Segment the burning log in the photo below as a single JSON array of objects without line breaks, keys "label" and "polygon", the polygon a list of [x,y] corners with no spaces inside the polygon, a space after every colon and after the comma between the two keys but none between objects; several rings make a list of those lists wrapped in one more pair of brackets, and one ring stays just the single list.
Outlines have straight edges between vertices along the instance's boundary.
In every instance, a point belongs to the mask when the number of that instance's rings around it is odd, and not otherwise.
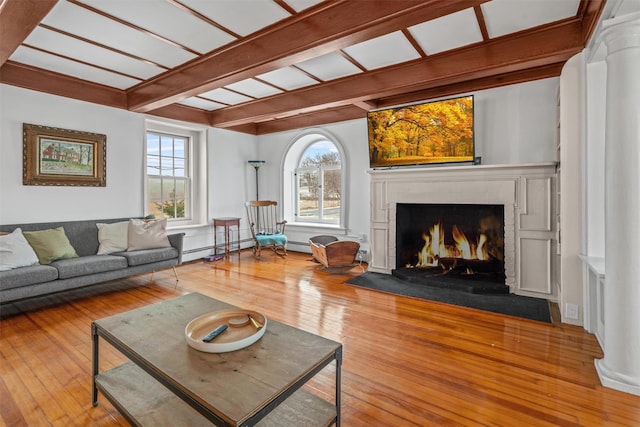
[{"label": "burning log", "polygon": [[499,260],[493,259],[485,260],[445,257],[438,260],[438,266],[417,266],[416,269],[421,270],[432,270],[455,271],[459,274],[462,272],[465,274],[482,273],[489,273],[497,271],[495,270],[501,268],[502,264]]}]

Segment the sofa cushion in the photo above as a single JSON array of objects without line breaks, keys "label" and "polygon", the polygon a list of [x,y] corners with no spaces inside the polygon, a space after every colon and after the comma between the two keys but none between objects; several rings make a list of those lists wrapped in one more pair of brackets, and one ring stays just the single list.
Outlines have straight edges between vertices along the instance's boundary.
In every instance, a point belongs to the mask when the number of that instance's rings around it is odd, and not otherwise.
[{"label": "sofa cushion", "polygon": [[146,221],[138,219],[130,219],[128,227],[128,240],[127,251],[133,251],[147,249],[171,247],[166,232],[167,219]]},{"label": "sofa cushion", "polygon": [[58,275],[60,279],[64,279],[115,270],[119,269],[123,269],[127,267],[127,260],[121,256],[103,255],[93,255],[76,258],[57,260],[50,264],[58,270]]},{"label": "sofa cushion", "polygon": [[55,280],[58,278],[58,270],[52,266],[34,265],[0,272],[0,289],[9,289],[22,287]]},{"label": "sofa cushion", "polygon": [[116,252],[124,251],[127,249],[128,237],[127,238],[128,232],[129,221],[121,221],[123,222],[111,223],[96,223],[96,227],[98,228],[98,236],[99,246],[97,254],[110,254]]},{"label": "sofa cushion", "polygon": [[75,250],[71,245],[66,235],[63,227],[57,227],[59,228],[36,231],[25,231],[23,234],[36,253],[41,264],[45,265],[59,259],[74,258],[78,256]]},{"label": "sofa cushion", "polygon": [[126,258],[129,266],[134,266],[178,258],[179,254],[177,249],[171,247],[167,248],[149,249],[123,252],[112,254]]},{"label": "sofa cushion", "polygon": [[20,228],[16,228],[12,233],[0,236],[0,271],[10,270],[16,268],[38,264],[38,258],[33,249],[25,238]]}]

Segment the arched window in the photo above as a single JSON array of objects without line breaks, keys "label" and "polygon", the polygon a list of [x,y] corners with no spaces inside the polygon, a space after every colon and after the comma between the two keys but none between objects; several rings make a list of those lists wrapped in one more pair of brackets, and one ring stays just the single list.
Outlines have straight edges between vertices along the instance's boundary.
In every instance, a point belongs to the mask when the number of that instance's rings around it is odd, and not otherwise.
[{"label": "arched window", "polygon": [[344,169],[345,165],[344,152],[334,139],[323,133],[314,132],[302,136],[293,141],[287,153],[285,161],[285,175],[289,174],[292,178],[289,185],[285,185],[285,193],[288,193],[289,207],[285,207],[294,223],[323,224],[334,226],[341,226],[344,218],[344,207],[342,202],[344,198]]},{"label": "arched window", "polygon": [[335,145],[327,140],[311,144],[304,152],[296,170],[296,192],[297,198],[296,209],[297,220],[301,222],[310,222],[340,224],[342,170],[340,155]]}]

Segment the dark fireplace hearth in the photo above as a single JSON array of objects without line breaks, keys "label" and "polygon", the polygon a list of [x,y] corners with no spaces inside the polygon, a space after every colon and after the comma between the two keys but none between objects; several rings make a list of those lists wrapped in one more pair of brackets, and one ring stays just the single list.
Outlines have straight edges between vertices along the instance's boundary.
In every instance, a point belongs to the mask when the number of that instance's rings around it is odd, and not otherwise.
[{"label": "dark fireplace hearth", "polygon": [[500,205],[440,204],[397,204],[396,215],[396,268],[391,272],[394,276],[413,283],[456,289],[476,293],[509,293],[509,288],[505,283],[504,258],[504,207]]}]

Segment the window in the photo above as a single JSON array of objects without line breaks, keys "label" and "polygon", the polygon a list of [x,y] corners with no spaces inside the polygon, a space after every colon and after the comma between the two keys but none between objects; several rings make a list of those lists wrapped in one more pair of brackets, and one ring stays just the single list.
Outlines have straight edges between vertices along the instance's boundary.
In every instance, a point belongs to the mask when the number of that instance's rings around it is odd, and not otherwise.
[{"label": "window", "polygon": [[331,228],[334,233],[346,226],[346,208],[343,203],[347,196],[345,192],[347,160],[341,144],[335,137],[323,129],[313,129],[295,137],[290,143],[283,162],[283,216],[289,222],[288,226],[301,227],[306,229]]},{"label": "window", "polygon": [[313,144],[305,150],[296,172],[296,192],[297,196],[296,211],[297,220],[303,222],[311,221],[311,222],[339,224],[341,207],[341,185],[342,179],[340,155],[334,144],[329,141],[321,141]]},{"label": "window", "polygon": [[170,228],[188,225],[200,225],[206,222],[207,199],[206,194],[206,143],[205,130],[174,124],[151,120],[147,120],[145,138],[145,214],[168,219]]},{"label": "window", "polygon": [[157,218],[180,219],[189,218],[191,213],[190,204],[190,177],[187,169],[190,141],[188,137],[165,134],[154,132],[147,132],[146,140],[147,156],[147,214],[154,214]]}]

